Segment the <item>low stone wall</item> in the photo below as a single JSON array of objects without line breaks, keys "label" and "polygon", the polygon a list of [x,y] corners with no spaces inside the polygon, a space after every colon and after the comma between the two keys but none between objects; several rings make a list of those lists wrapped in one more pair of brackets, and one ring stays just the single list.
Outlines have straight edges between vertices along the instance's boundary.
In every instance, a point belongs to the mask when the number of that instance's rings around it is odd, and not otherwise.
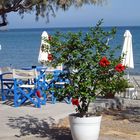
[{"label": "low stone wall", "polygon": [[127,108],[137,108],[137,109],[140,113],[140,100],[127,99],[125,98],[116,97],[113,99],[107,99],[101,98],[97,98],[95,102],[90,104],[89,111],[91,112],[95,112],[97,110],[103,112],[101,111],[111,109],[116,110],[123,110]]}]

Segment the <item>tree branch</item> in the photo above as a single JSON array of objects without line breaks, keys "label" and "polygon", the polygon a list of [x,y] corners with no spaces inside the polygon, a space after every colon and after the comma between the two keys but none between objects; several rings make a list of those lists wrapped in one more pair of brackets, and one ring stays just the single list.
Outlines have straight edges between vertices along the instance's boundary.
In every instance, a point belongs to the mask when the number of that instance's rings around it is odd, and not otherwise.
[{"label": "tree branch", "polygon": [[[78,6],[82,6],[82,5],[87,3],[90,4],[97,4],[99,3],[101,4],[104,3],[102,2],[107,0],[12,0],[13,1],[7,0],[0,0],[0,15],[2,20],[0,24],[0,27],[3,26],[7,25],[6,16],[7,13],[13,12],[17,12],[17,11],[21,14],[27,11],[28,10],[34,10],[33,8],[34,6],[38,6],[39,7],[35,9],[36,11],[36,16],[43,16],[44,18],[44,13],[46,10],[46,15],[47,19],[51,11],[53,16],[55,15],[54,12],[54,8],[52,7],[58,8],[62,8],[64,10],[68,9],[69,7],[73,5],[77,7]],[[41,8],[41,13],[40,11]]]}]

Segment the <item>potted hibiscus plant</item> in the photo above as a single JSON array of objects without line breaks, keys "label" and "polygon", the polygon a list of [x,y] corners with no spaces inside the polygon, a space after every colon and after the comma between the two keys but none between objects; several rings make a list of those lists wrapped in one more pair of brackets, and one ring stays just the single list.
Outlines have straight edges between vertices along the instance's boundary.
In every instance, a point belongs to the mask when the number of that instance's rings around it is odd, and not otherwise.
[{"label": "potted hibiscus plant", "polygon": [[[71,125],[71,129],[73,140],[97,140],[98,138],[100,128],[101,116],[95,116],[99,113],[93,115],[93,114],[88,112],[89,106],[93,101],[95,101],[98,96],[106,94],[107,93],[102,91],[107,87],[109,88],[112,84],[110,82],[123,78],[125,67],[121,63],[121,57],[115,57],[115,50],[118,48],[111,49],[107,39],[115,37],[116,30],[113,28],[109,31],[104,31],[102,27],[102,20],[100,20],[95,27],[88,29],[90,30],[86,33],[79,32],[75,33],[69,32],[65,34],[58,32],[52,36],[49,42],[51,47],[50,46],[50,51],[52,55],[53,59],[52,58],[51,64],[55,66],[59,64],[64,64],[64,70],[61,75],[61,78],[66,78],[69,80],[68,84],[65,84],[65,88],[57,89],[56,88],[55,95],[60,99],[70,96],[72,104],[76,106],[76,113],[69,115],[70,125]],[[103,84],[107,82],[109,84]],[[95,134],[96,130],[98,132]]]}]

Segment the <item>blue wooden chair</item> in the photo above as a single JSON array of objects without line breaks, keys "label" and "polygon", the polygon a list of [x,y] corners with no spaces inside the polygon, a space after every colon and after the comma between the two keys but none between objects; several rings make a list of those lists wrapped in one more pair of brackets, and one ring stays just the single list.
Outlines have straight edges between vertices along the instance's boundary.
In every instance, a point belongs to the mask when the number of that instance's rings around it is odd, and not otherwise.
[{"label": "blue wooden chair", "polygon": [[[64,85],[69,83],[69,81],[67,79],[60,77],[60,74],[63,73],[63,66],[61,65],[57,66],[56,68],[52,67],[36,67],[37,70],[40,74],[38,80],[38,84],[41,90],[45,92],[45,94],[46,92],[48,96],[51,96],[51,103],[54,104],[56,103],[56,99],[57,99],[55,95],[56,91],[56,90],[60,90],[59,91],[66,86]],[[70,98],[68,98],[66,99],[65,100],[66,103],[70,103]],[[53,75],[51,77],[51,79],[49,75]],[[61,92],[60,93],[61,95]]]},{"label": "blue wooden chair", "polygon": [[14,92],[13,91],[13,87],[14,83],[13,80],[12,71],[10,67],[3,67],[1,68],[0,69],[0,73],[1,71],[0,75],[1,89],[2,102],[3,100],[4,102],[7,98],[8,97],[15,95],[13,94]]},{"label": "blue wooden chair", "polygon": [[41,90],[38,85],[38,77],[36,69],[26,70],[17,69],[13,69],[14,88],[14,106],[17,107],[23,104],[28,101],[29,102],[35,105],[35,107],[41,108],[41,104],[46,104],[46,96]]},{"label": "blue wooden chair", "polygon": [[[65,84],[69,84],[69,80],[61,76],[63,73],[63,71],[59,70],[55,70],[53,73],[53,79],[50,81],[49,88],[53,90],[48,90],[50,91],[52,103],[55,104],[57,99],[57,97],[55,95],[56,92],[61,95],[61,89],[64,88],[65,88]],[[70,104],[70,101],[71,99],[69,95],[68,97],[64,99],[65,102],[69,104]]]}]

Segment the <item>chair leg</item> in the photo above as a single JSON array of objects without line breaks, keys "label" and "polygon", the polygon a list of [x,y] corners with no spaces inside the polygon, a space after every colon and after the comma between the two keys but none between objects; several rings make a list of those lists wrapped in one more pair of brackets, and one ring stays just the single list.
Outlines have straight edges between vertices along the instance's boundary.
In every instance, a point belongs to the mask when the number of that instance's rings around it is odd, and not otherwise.
[{"label": "chair leg", "polygon": [[42,98],[41,103],[43,105],[46,105],[47,97],[46,93],[45,93],[42,91],[41,90],[43,100]]},{"label": "chair leg", "polygon": [[5,101],[6,99],[5,92],[4,94],[4,89],[2,87],[1,91],[2,97],[2,101]]},{"label": "chair leg", "polygon": [[14,107],[18,107],[19,106],[18,103],[18,95],[15,89],[14,91]]},{"label": "chair leg", "polygon": [[40,98],[37,96],[36,91],[35,89],[34,94],[35,92],[36,102],[34,102],[35,106],[35,107],[40,108],[41,108],[41,103],[40,105],[41,101]]},{"label": "chair leg", "polygon": [[71,104],[71,97],[69,96],[64,99],[67,104]]},{"label": "chair leg", "polygon": [[[35,106],[35,107],[40,108],[41,106],[40,102],[40,98],[38,97],[36,93],[37,89],[33,89],[35,90],[31,90],[29,93],[25,93],[23,90],[21,91],[22,93],[25,97],[26,98],[32,102]],[[34,96],[35,96],[35,100],[31,97]]]},{"label": "chair leg", "polygon": [[51,103],[54,104],[56,103],[56,97],[54,96],[55,92],[53,90],[51,93]]},{"label": "chair leg", "polygon": [[3,85],[3,81],[1,79],[1,89],[2,101],[5,101],[6,99],[6,97],[4,91]]}]

